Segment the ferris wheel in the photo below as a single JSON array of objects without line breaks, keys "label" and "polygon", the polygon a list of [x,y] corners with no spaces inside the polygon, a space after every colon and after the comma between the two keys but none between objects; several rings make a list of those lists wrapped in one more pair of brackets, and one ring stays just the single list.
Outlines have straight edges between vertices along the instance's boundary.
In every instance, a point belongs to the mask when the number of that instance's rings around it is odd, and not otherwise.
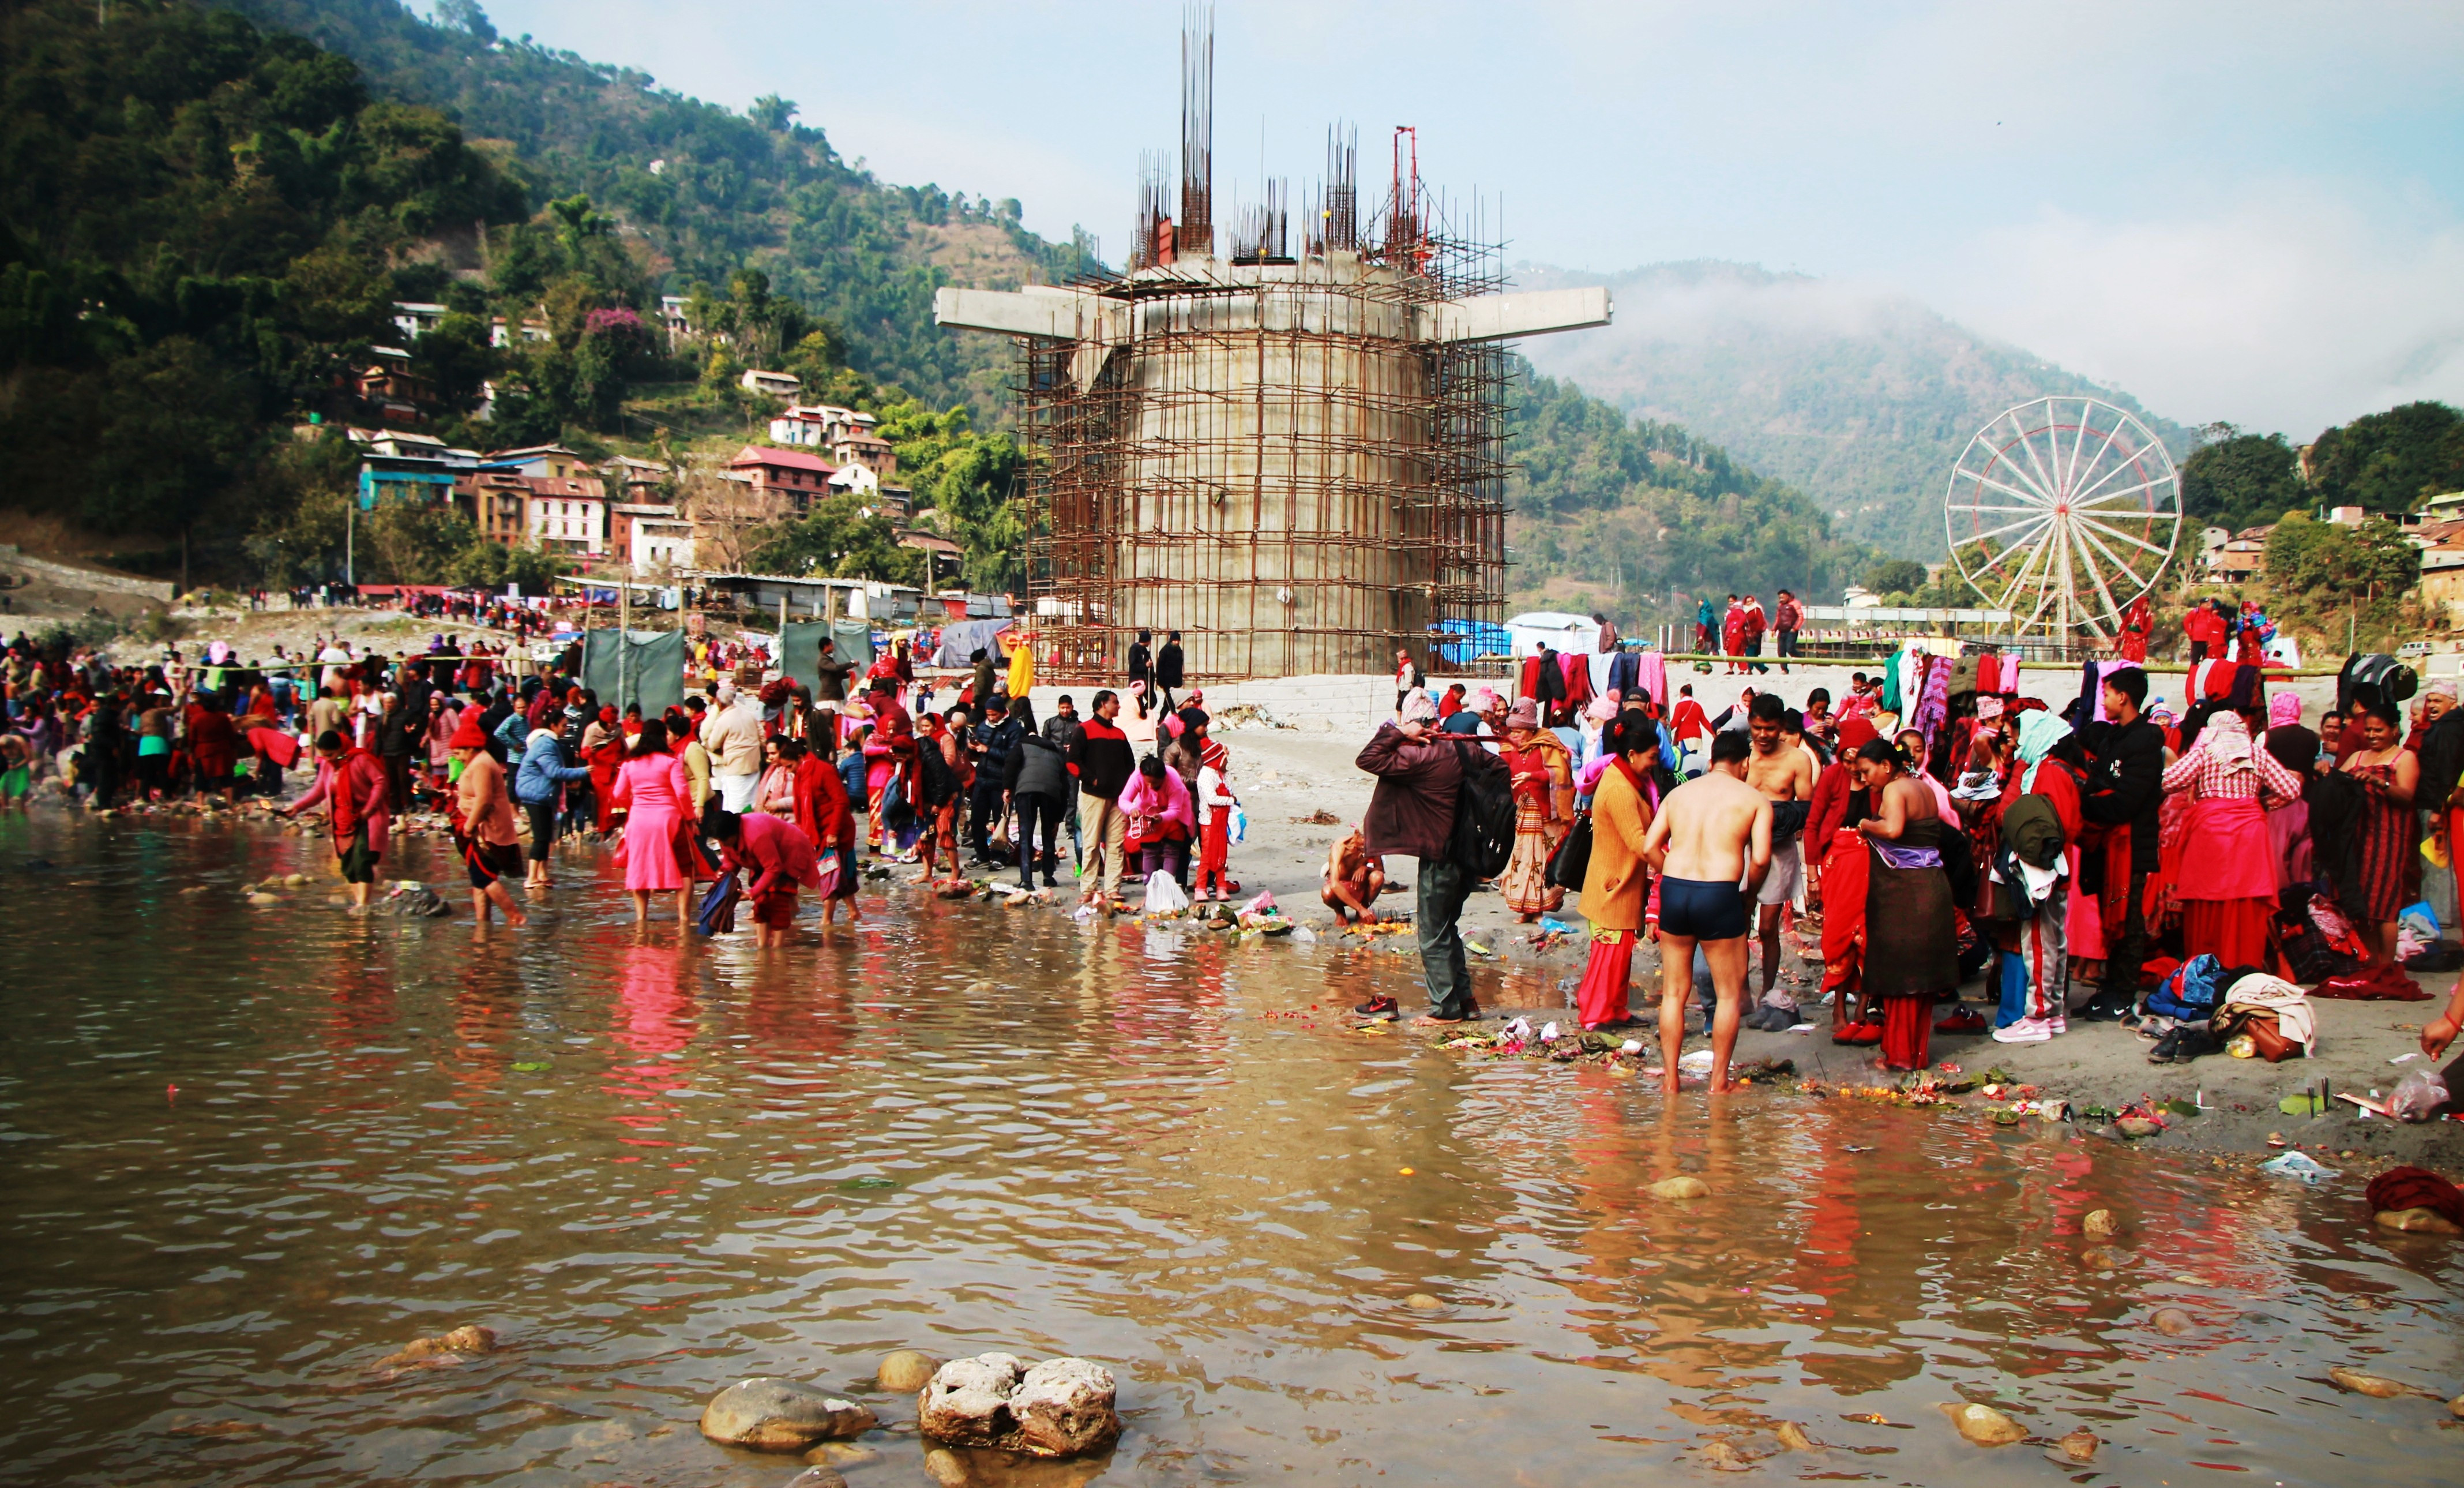
[{"label": "ferris wheel", "polygon": [[2182,519],[2177,470],[2164,444],[2133,414],[2096,398],[2063,396],[2023,403],[1998,415],[1974,435],[1951,472],[1946,500],[1946,529],[1953,564],[1991,607],[2010,611],[2014,631],[2066,634],[2079,627],[2109,638],[2131,602],[2153,588],[2176,549]]}]

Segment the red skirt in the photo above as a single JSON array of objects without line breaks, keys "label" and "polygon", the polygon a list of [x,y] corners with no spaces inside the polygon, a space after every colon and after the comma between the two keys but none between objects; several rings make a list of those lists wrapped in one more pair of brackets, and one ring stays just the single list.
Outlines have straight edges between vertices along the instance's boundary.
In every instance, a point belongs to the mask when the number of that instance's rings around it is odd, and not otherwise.
[{"label": "red skirt", "polygon": [[2187,960],[2204,952],[2214,955],[2221,966],[2269,967],[2268,928],[2274,900],[2271,897],[2230,899],[2186,899],[2181,902],[2184,956]]},{"label": "red skirt", "polygon": [[1577,989],[1577,1016],[1582,1027],[1588,1030],[1614,1023],[1621,1023],[1630,1019],[1629,989],[1637,932],[1631,930],[1595,931],[1586,970]]},{"label": "red skirt", "polygon": [[1908,1071],[1920,1070],[1929,1065],[1929,1040],[1934,1019],[1934,999],[1929,996],[1886,996],[1880,999],[1882,1014],[1883,1037],[1881,1046],[1885,1065],[1892,1070]]}]

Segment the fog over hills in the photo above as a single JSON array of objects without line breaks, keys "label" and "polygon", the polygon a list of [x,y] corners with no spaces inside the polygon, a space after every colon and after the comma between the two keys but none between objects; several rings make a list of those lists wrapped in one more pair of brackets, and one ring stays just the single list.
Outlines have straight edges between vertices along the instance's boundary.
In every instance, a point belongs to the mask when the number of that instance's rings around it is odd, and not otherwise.
[{"label": "fog over hills", "polygon": [[2140,414],[2181,460],[2196,446],[2196,433],[2146,411],[2130,395],[1975,333],[1895,291],[1717,260],[1654,264],[1606,277],[1525,263],[1514,271],[1518,285],[1531,289],[1604,283],[1614,292],[1616,319],[1608,328],[1531,339],[1521,347],[1535,367],[1645,418],[1682,424],[1760,473],[1802,489],[1834,517],[1840,533],[1907,556],[1936,560],[1946,549],[1940,504],[1952,463],[1978,428],[2013,404],[2051,394],[2093,394]]}]

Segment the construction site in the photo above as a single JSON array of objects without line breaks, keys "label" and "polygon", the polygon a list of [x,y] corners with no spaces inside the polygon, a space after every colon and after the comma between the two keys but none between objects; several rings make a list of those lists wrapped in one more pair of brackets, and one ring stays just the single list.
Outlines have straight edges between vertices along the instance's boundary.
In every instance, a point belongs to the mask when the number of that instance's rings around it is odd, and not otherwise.
[{"label": "construction site", "polygon": [[935,298],[938,323],[1015,338],[1022,433],[1030,449],[1034,522],[1028,573],[1040,668],[1050,681],[1116,681],[1137,634],[1179,633],[1193,679],[1239,680],[1392,671],[1398,649],[1423,663],[1462,654],[1504,618],[1507,339],[1605,323],[1612,312],[1605,289],[1507,294],[1502,249],[1479,202],[1452,207],[1420,180],[1416,129],[1395,129],[1382,198],[1363,209],[1355,132],[1329,130],[1324,176],[1310,190],[1295,232],[1288,183],[1273,180],[1218,233],[1213,166],[1214,46],[1211,14],[1193,12],[1182,33],[1180,148],[1144,157],[1132,251],[1124,268],[1009,293],[945,288]]}]

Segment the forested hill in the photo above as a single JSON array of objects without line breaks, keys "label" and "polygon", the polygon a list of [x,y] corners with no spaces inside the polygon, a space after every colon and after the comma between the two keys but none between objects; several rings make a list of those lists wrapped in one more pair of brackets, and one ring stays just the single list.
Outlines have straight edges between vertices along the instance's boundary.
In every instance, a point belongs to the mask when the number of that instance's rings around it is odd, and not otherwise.
[{"label": "forested hill", "polygon": [[772,291],[836,323],[856,370],[902,388],[935,408],[963,403],[985,425],[1001,405],[1009,354],[1000,338],[943,335],[932,324],[932,292],[940,281],[1010,288],[1034,276],[1049,281],[1077,272],[1076,249],[1048,243],[1020,227],[1018,202],[958,198],[935,187],[888,186],[841,159],[821,128],[796,122],[793,101],[766,98],[746,115],[658,88],[651,77],[500,36],[473,0],[445,0],[433,24],[390,0],[218,0],[268,29],[298,33],[356,60],[378,95],[439,109],[483,150],[498,141],[538,204],[582,192],[651,247],[668,294],[697,280],[722,287],[742,267],[766,272]]},{"label": "forested hill", "polygon": [[1837,603],[1841,589],[1863,573],[1876,555],[1863,544],[1837,536],[1828,516],[1802,492],[1744,468],[1727,451],[1674,425],[1638,419],[1567,383],[1538,375],[1516,359],[1508,452],[1518,468],[1510,485],[1508,610],[1605,611],[1630,628],[1647,620],[1687,617],[1702,595],[1791,589],[1809,603]]}]

